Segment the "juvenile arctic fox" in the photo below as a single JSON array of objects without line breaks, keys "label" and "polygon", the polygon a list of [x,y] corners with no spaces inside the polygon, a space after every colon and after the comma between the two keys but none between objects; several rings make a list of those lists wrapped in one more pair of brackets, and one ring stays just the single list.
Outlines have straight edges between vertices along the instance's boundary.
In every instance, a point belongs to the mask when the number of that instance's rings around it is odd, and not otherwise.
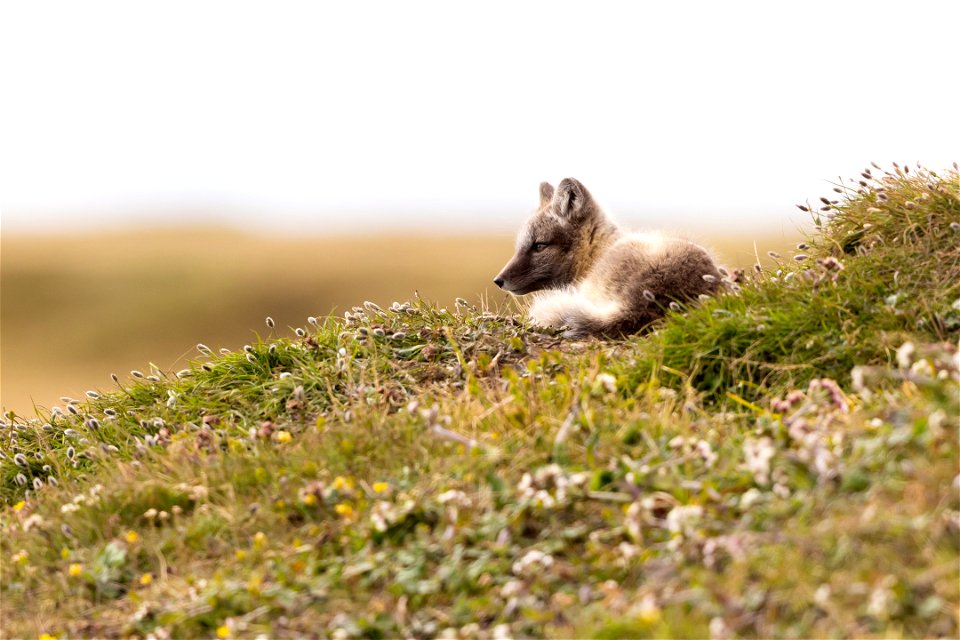
[{"label": "juvenile arctic fox", "polygon": [[662,236],[656,233],[623,233],[601,210],[585,187],[576,179],[566,178],[554,189],[548,182],[540,183],[540,207],[529,219],[519,233],[514,256],[493,281],[496,285],[517,296],[539,291],[528,310],[530,319],[539,326],[566,327],[568,337],[601,336],[619,336],[637,332],[664,315],[670,303],[694,300],[701,294],[714,294],[721,284],[721,276],[710,254],[703,248],[687,240]]}]

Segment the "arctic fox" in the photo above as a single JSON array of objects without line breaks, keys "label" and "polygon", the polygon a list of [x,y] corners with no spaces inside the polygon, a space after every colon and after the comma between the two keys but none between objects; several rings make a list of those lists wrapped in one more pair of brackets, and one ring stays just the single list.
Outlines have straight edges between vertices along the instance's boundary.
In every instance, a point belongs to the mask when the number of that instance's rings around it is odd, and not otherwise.
[{"label": "arctic fox", "polygon": [[516,245],[516,253],[494,280],[496,285],[517,296],[539,291],[528,310],[529,318],[539,326],[565,327],[567,337],[602,336],[614,337],[638,332],[663,315],[671,302],[689,301],[703,294],[714,294],[721,285],[721,275],[707,250],[687,240],[663,236],[658,233],[623,233],[601,210],[585,187],[574,178],[565,178],[556,189],[546,182],[540,184],[540,206],[520,231]]}]

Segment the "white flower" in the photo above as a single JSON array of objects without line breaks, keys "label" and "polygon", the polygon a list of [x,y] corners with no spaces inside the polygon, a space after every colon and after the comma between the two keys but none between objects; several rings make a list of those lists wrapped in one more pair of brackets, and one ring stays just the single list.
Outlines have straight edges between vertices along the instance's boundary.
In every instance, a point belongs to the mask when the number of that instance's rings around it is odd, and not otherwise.
[{"label": "white flower", "polygon": [[825,608],[829,603],[829,599],[831,595],[831,587],[827,584],[821,584],[816,590],[814,594],[814,603],[821,608]]},{"label": "white flower", "polygon": [[666,520],[667,528],[672,532],[688,537],[695,532],[696,527],[699,523],[703,513],[703,508],[698,505],[686,505],[676,507],[667,514]]},{"label": "white flower", "polygon": [[721,617],[717,616],[710,619],[709,628],[710,636],[711,640],[725,640],[728,638],[732,637],[732,632]]},{"label": "white flower", "polygon": [[44,520],[42,516],[38,514],[34,513],[29,516],[23,521],[22,526],[23,531],[26,532],[35,527],[40,527],[44,524]]},{"label": "white flower", "polygon": [[901,369],[908,369],[912,363],[915,350],[915,346],[910,342],[906,342],[898,348],[896,352],[896,356],[898,364]]},{"label": "white flower", "polygon": [[599,373],[594,380],[594,389],[598,391],[602,389],[611,394],[616,392],[617,386],[615,377],[608,373]]},{"label": "white flower", "polygon": [[507,599],[511,598],[519,594],[524,589],[524,584],[521,580],[512,579],[503,585],[500,590],[500,594],[502,598]]},{"label": "white flower", "polygon": [[875,618],[882,620],[886,620],[895,612],[896,602],[896,597],[891,588],[895,582],[894,576],[886,576],[880,583],[871,593],[867,607],[867,613]]},{"label": "white flower", "polygon": [[934,368],[927,359],[923,358],[913,363],[910,367],[911,374],[922,377],[929,378],[934,377],[935,373]]},{"label": "white flower", "polygon": [[770,466],[770,462],[775,454],[775,449],[770,438],[765,437],[758,439],[750,439],[744,442],[745,467],[753,474],[757,484],[764,485],[769,484]]},{"label": "white flower", "polygon": [[449,490],[437,496],[437,500],[442,504],[450,504],[454,506],[461,506],[466,507],[470,505],[470,500],[464,492],[457,490]]},{"label": "white flower", "polygon": [[763,496],[762,492],[755,488],[751,488],[742,494],[739,501],[739,506],[741,510],[745,511],[750,509],[755,504],[761,500]]},{"label": "white flower", "polygon": [[521,576],[529,571],[534,572],[540,568],[548,568],[553,565],[554,559],[549,555],[533,548],[512,565],[512,570],[515,575]]},{"label": "white flower", "polygon": [[505,624],[501,624],[494,627],[493,632],[493,640],[511,640],[512,636],[511,631],[509,625]]}]

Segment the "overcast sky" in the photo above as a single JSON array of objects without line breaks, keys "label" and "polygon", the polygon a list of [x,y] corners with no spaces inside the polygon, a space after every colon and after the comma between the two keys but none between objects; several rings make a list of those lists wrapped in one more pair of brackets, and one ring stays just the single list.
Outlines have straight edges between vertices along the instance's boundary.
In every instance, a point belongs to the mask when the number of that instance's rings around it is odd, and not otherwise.
[{"label": "overcast sky", "polygon": [[828,193],[833,179],[855,175],[870,161],[922,162],[937,170],[960,158],[960,83],[958,77],[960,2],[479,2],[122,2],[4,2],[0,11],[0,181],[2,231],[83,228],[185,219],[224,222],[282,232],[422,228],[513,229],[536,203],[538,182],[576,176],[613,212],[632,225],[793,227],[804,220],[792,204]]}]

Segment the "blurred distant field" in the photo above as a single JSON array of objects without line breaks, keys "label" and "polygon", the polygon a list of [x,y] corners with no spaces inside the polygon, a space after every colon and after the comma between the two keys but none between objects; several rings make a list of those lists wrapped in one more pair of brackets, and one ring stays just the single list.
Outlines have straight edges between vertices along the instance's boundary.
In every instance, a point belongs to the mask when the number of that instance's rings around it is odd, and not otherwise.
[{"label": "blurred distant field", "polygon": [[[45,407],[60,403],[59,396],[80,396],[87,388],[111,388],[110,372],[127,379],[130,369],[149,370],[150,362],[164,370],[183,368],[196,354],[195,345],[200,341],[213,348],[238,348],[269,332],[263,321],[269,314],[276,322],[276,332],[288,333],[288,327],[305,326],[307,316],[338,314],[369,299],[382,305],[419,296],[449,307],[457,296],[501,308],[509,298],[490,282],[512,253],[514,240],[508,236],[393,237],[380,236],[287,238],[255,236],[218,228],[184,228],[91,235],[2,237],[0,322],[0,405],[30,415],[34,404]],[[798,241],[799,234],[759,236],[697,237],[717,252],[727,266],[747,266],[755,261],[754,242],[762,257],[771,249],[783,251]]]}]

